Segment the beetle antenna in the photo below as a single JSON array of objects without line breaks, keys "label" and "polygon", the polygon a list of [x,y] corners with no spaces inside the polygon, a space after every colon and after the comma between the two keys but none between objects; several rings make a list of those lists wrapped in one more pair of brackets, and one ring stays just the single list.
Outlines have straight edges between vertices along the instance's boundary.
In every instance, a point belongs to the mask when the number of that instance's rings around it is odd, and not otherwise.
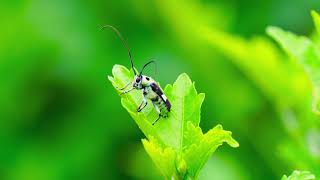
[{"label": "beetle antenna", "polygon": [[119,31],[114,27],[110,25],[103,25],[105,26],[101,27],[101,31],[102,30],[106,28],[109,28],[113,30],[119,37],[123,43],[126,48],[127,49],[131,64],[132,69],[135,75],[137,75],[137,72],[135,68],[134,69],[133,58],[131,54],[131,51],[127,43]]},{"label": "beetle antenna", "polygon": [[[149,64],[154,63],[155,65],[155,75],[157,72],[157,66],[156,61],[153,60],[149,61],[149,62],[145,64],[140,72],[139,76],[141,76],[143,71]],[[153,59],[152,57],[151,59]]]}]

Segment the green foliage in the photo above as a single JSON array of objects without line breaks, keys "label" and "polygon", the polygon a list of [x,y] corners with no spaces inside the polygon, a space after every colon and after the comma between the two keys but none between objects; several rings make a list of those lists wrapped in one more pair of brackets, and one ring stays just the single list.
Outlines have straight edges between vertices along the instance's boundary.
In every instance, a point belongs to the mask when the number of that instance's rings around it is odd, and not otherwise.
[{"label": "green foliage", "polygon": [[[206,12],[207,8],[196,1],[191,1],[192,3],[183,3],[184,11],[181,11],[173,16],[178,6],[168,0],[160,2],[166,4],[166,8],[161,9],[164,14],[165,20],[171,24],[171,28],[180,36],[183,36],[183,48],[189,48],[188,52],[193,55],[198,54],[193,67],[195,67],[199,61],[212,69],[218,58],[200,56],[203,54],[210,55],[218,52],[222,54],[246,76],[261,92],[263,98],[273,105],[267,107],[268,110],[262,108],[248,117],[243,119],[239,116],[230,124],[234,125],[238,122],[243,127],[242,131],[246,136],[255,149],[263,158],[270,168],[282,173],[284,167],[309,169],[318,174],[318,155],[309,149],[318,146],[315,139],[311,146],[306,146],[306,138],[311,130],[317,127],[319,121],[315,121],[314,116],[306,105],[311,104],[309,100],[311,96],[311,86],[306,75],[298,65],[281,52],[281,50],[269,38],[259,35],[251,36],[246,38],[201,21],[203,19],[208,16],[197,12]],[[279,153],[274,154],[274,151],[267,151],[266,147],[276,148]],[[194,22],[201,22],[194,25],[188,21],[185,21],[186,17]],[[237,106],[233,98],[229,106]],[[228,87],[237,83],[229,80]],[[205,76],[207,71],[201,71]],[[246,102],[252,102],[252,97]],[[223,75],[218,77],[225,80]],[[256,114],[259,118],[251,116]],[[204,51],[209,47],[209,52]],[[258,159],[256,164],[261,164]],[[196,7],[197,11],[191,11]],[[193,45],[190,48],[188,42]],[[275,160],[280,163],[274,164]],[[251,134],[255,134],[254,138]],[[247,152],[250,154],[255,152]]]},{"label": "green foliage", "polygon": [[[286,59],[272,43],[271,41],[266,38],[261,36],[257,36],[250,39],[246,39],[242,37],[217,30],[213,28],[205,28],[207,27],[201,29],[201,36],[205,42],[222,53],[229,58],[231,62],[240,68],[260,89],[275,105],[298,104],[304,101],[305,97],[303,93],[305,89],[305,83],[299,74],[297,74],[290,72],[291,65],[282,59]],[[267,73],[268,78],[265,77]]]},{"label": "green foliage", "polygon": [[[186,3],[180,0],[180,5],[176,5],[177,1],[161,0],[161,5],[165,4],[165,7],[159,6],[165,18],[171,25],[173,30],[177,32],[177,36],[182,36],[184,48],[190,48],[193,54],[201,52],[206,48],[211,47],[210,51],[198,55],[195,65],[199,61],[206,64],[213,63],[209,61],[217,61],[210,57],[202,57],[200,56],[211,54],[218,52],[223,54],[249,78],[253,81],[260,90],[276,105],[291,104],[300,104],[305,99],[304,92],[305,88],[303,78],[297,74],[292,74],[288,69],[288,64],[283,61],[284,57],[273,43],[268,39],[262,36],[256,36],[248,40],[238,35],[229,33],[220,26],[227,20],[224,12],[221,12],[224,17],[222,22],[219,16],[216,18],[216,22],[212,21],[203,21],[210,17],[215,17],[217,13],[224,8],[218,8],[218,10],[214,10],[207,7],[198,2],[193,0]],[[184,10],[176,13],[178,8]],[[189,18],[189,22],[184,20]],[[190,43],[194,46],[189,47]],[[268,78],[265,77],[267,73]]]},{"label": "green foliage", "polygon": [[313,18],[314,24],[315,24],[318,35],[320,35],[320,16],[316,11],[312,11],[311,14]]},{"label": "green foliage", "polygon": [[[128,43],[139,67],[150,57],[155,57],[161,67],[157,79],[165,85],[174,81],[183,69],[193,73],[192,79],[196,81],[197,91],[207,92],[205,104],[201,109],[201,129],[209,130],[216,121],[237,132],[237,139],[241,139],[241,149],[236,151],[227,147],[209,160],[202,169],[198,178],[202,180],[220,179],[225,180],[240,180],[257,179],[262,180],[279,179],[285,171],[289,177],[293,169],[305,169],[320,177],[320,122],[318,117],[310,111],[311,97],[311,84],[301,65],[293,58],[289,59],[271,39],[265,36],[264,32],[266,24],[275,24],[280,27],[289,27],[291,32],[312,32],[312,27],[307,13],[310,9],[320,7],[320,1],[294,1],[288,0],[250,1],[250,9],[247,0],[231,1],[162,0],[148,1],[122,0],[112,1],[49,1],[23,0],[21,1],[3,1],[0,8],[1,20],[0,39],[1,79],[0,124],[0,176],[0,180],[31,179],[163,179],[140,142],[131,139],[141,136],[132,119],[119,104],[120,99],[115,93],[113,86],[104,80],[106,73],[115,63],[127,63],[127,55],[120,40],[111,31],[100,31],[99,27],[104,24],[111,24],[119,29]],[[319,28],[319,17],[316,30],[309,36],[313,43],[320,48]],[[173,165],[182,173],[187,166],[186,160],[179,156]],[[159,144],[158,149],[167,152],[166,147],[154,136],[154,142]],[[153,113],[152,105],[146,109]],[[320,16],[314,12],[313,18]]]},{"label": "green foliage", "polygon": [[[191,178],[196,178],[205,163],[216,149],[224,142],[228,143],[231,147],[238,147],[239,145],[231,136],[231,132],[223,130],[221,125],[218,125],[204,134],[199,126],[201,106],[205,96],[203,93],[197,93],[194,85],[186,73],[180,75],[173,85],[167,85],[164,90],[165,93],[172,105],[172,109],[167,119],[160,119],[156,125],[152,126],[152,122],[157,118],[157,114],[152,106],[147,106],[140,114],[136,110],[142,99],[142,95],[140,91],[129,93],[122,95],[121,103],[133,118],[139,127],[148,139],[143,139],[142,142],[147,152],[163,175],[168,179],[174,177],[179,179],[188,177]],[[109,79],[115,87],[122,87],[133,79],[133,73],[123,66],[115,65],[113,68],[113,77],[109,77]]]},{"label": "green foliage", "polygon": [[[320,108],[320,77],[320,50],[318,45],[310,39],[306,37],[302,36],[298,36],[290,32],[288,32],[276,27],[269,27],[266,32],[277,41],[286,52],[289,56],[297,60],[304,68],[310,79],[312,83],[313,89],[313,103],[312,107],[314,112],[320,114],[319,108]],[[313,10],[312,15],[318,32],[317,36],[320,36],[320,16]]]},{"label": "green foliage", "polygon": [[283,180],[314,180],[315,178],[315,176],[311,173],[308,171],[298,171],[297,170],[293,171],[293,172],[288,178],[286,175],[282,175],[284,176],[280,179]]}]

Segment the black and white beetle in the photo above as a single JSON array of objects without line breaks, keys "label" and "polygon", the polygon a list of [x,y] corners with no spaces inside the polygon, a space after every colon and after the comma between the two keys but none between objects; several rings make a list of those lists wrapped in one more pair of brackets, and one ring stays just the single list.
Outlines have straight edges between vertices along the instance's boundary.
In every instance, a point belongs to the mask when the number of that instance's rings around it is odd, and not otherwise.
[{"label": "black and white beetle", "polygon": [[[114,27],[109,25],[106,25],[102,27],[102,29],[109,28],[113,30],[119,37],[122,41],[124,45],[127,49],[131,64],[131,67],[134,73],[134,78],[133,82],[130,82],[127,84],[122,88],[116,88],[121,91],[123,92],[120,94],[124,94],[129,92],[135,89],[144,91],[143,92],[143,100],[137,110],[139,112],[144,109],[147,105],[148,103],[147,99],[150,99],[154,107],[158,114],[158,118],[151,124],[154,125],[161,117],[166,118],[167,118],[169,113],[171,109],[171,105],[169,101],[159,86],[156,81],[155,81],[150,77],[143,75],[142,74],[143,70],[150,64],[156,62],[154,61],[150,61],[144,65],[139,74],[134,67],[133,60],[130,49],[126,42],[119,31]],[[131,84],[132,86],[130,89],[124,90]]]}]

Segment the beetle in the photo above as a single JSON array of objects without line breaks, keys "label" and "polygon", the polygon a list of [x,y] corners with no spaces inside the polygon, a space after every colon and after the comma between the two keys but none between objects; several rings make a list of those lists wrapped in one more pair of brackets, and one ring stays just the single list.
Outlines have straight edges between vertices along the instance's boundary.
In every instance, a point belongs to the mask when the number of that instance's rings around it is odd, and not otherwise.
[{"label": "beetle", "polygon": [[[157,82],[150,77],[142,74],[144,69],[150,64],[156,62],[152,60],[145,64],[139,73],[134,67],[133,58],[131,54],[131,51],[127,43],[124,39],[120,32],[114,27],[110,25],[106,25],[101,28],[103,29],[108,28],[109,28],[115,32],[119,37],[123,43],[126,48],[127,49],[131,65],[131,67],[134,73],[134,77],[133,81],[128,83],[122,88],[117,88],[120,92],[122,90],[121,95],[128,93],[133,90],[140,90],[142,91],[143,99],[141,103],[137,109],[137,112],[141,112],[147,105],[148,103],[148,99],[151,100],[152,104],[153,104],[154,108],[158,114],[158,118],[151,124],[154,125],[161,117],[166,118],[167,118],[171,109],[171,105],[170,102],[163,92],[163,91],[160,87]],[[131,88],[127,89],[130,85],[131,83]]]}]

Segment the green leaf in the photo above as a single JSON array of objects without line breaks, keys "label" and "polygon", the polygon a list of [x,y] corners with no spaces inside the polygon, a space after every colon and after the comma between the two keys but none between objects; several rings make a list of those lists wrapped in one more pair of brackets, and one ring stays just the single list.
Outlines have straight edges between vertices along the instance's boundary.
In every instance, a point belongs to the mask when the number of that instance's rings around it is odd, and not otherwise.
[{"label": "green leaf", "polygon": [[320,36],[320,15],[315,11],[311,11],[311,14],[313,18],[314,23],[316,27],[317,32]]},{"label": "green leaf", "polygon": [[314,175],[308,171],[298,171],[297,170],[293,171],[293,172],[288,178],[286,175],[282,175],[284,176],[280,179],[283,180],[313,180],[315,179],[315,175]]},{"label": "green leaf", "polygon": [[[152,122],[159,116],[150,104],[138,114],[137,109],[142,100],[142,92],[136,90],[121,96],[121,102],[123,106],[129,113],[142,131],[148,139],[141,140],[147,152],[162,174],[168,179],[175,177],[179,178],[186,177],[197,177],[204,164],[215,150],[224,142],[226,142],[233,147],[239,147],[238,143],[231,137],[231,132],[223,131],[221,124],[214,128],[204,135],[199,127],[201,106],[204,99],[205,95],[196,91],[195,86],[187,74],[183,73],[177,79],[173,85],[167,85],[164,92],[170,101],[172,105],[171,111],[168,118],[159,120],[153,127]],[[122,66],[116,64],[113,68],[113,77],[108,77],[115,87],[123,87],[134,78],[133,72]]]},{"label": "green leaf", "polygon": [[[319,107],[320,109],[320,98],[319,100],[320,92],[320,50],[309,38],[302,36],[298,36],[290,32],[288,32],[276,27],[270,27],[267,29],[267,33],[276,40],[287,53],[291,57],[297,60],[297,62],[303,66],[305,70],[308,75],[313,87],[313,101],[312,108],[315,113],[320,114]],[[314,12],[312,12],[315,22],[319,29],[319,15]]]},{"label": "green leaf", "polygon": [[[292,68],[292,64],[288,63],[287,61],[283,61],[285,58],[271,41],[266,38],[257,36],[250,39],[246,39],[242,37],[220,31],[210,27],[200,27],[200,33],[199,34],[201,38],[216,50],[224,54],[230,61],[241,69],[247,76],[253,80],[253,81],[267,97],[278,105],[289,104],[300,104],[305,101],[304,88],[296,88],[299,87],[305,87],[305,82],[301,80],[300,74],[294,74],[289,70]],[[267,74],[269,78],[265,78]]]},{"label": "green leaf", "polygon": [[239,145],[231,136],[232,133],[228,131],[224,131],[221,125],[218,125],[210,130],[204,135],[200,127],[195,127],[192,123],[188,123],[188,129],[185,135],[186,139],[190,140],[189,145],[190,145],[183,154],[185,161],[193,165],[189,167],[189,173],[194,174],[198,177],[199,171],[210,157],[213,152],[220,146],[221,146],[223,142],[227,142],[230,146],[234,147],[238,147]]},{"label": "green leaf", "polygon": [[175,166],[176,152],[171,148],[170,147],[162,148],[160,144],[158,144],[156,139],[152,137],[150,137],[149,141],[145,139],[142,140],[144,147],[147,152],[152,159],[155,164],[160,171],[166,179],[171,179],[171,178],[175,173]]}]

